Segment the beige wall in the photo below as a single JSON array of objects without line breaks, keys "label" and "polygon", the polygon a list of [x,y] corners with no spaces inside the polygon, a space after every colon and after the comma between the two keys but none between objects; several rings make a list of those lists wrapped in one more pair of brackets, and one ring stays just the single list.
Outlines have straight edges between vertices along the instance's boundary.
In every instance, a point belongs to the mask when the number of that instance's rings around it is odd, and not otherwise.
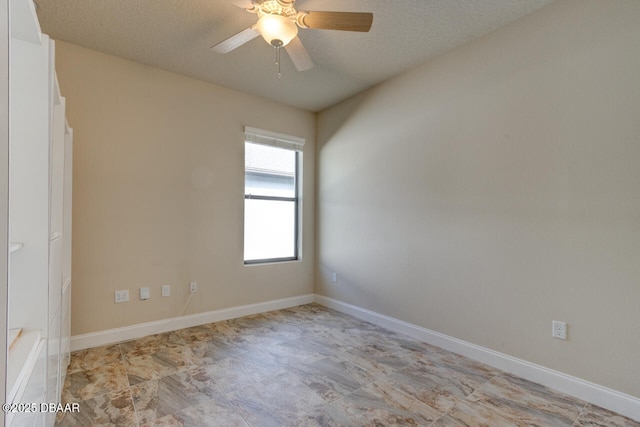
[{"label": "beige wall", "polygon": [[[318,117],[317,222],[317,267],[316,292],[640,397],[640,42],[640,1],[560,0],[519,21],[324,112]],[[567,342],[550,338],[552,319],[569,322]],[[332,284],[331,273],[336,271],[339,281]]]},{"label": "beige wall", "polygon": [[[186,301],[189,281],[198,281],[199,291],[184,312],[188,314],[306,294],[313,292],[313,269],[314,159],[315,115],[258,98],[58,41],[56,64],[61,90],[67,100],[67,119],[74,129],[73,272],[72,335],[173,317]],[[306,138],[303,160],[304,209],[302,261],[275,265],[244,267],[243,262],[243,199],[244,171],[243,124]],[[130,303],[114,304],[114,290],[130,289]],[[138,301],[138,287],[151,287],[151,300]],[[161,286],[172,285],[172,297],[160,298]]]}]

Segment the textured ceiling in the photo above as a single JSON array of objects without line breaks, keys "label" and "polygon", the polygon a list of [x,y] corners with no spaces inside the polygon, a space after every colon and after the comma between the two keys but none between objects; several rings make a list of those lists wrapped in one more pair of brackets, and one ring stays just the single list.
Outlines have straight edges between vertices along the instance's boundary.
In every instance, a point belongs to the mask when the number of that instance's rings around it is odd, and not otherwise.
[{"label": "textured ceiling", "polygon": [[225,55],[210,51],[211,46],[256,23],[256,16],[233,5],[231,0],[35,0],[42,30],[53,38],[277,101],[293,106],[313,111],[321,110],[400,73],[437,55],[487,33],[551,2],[549,0],[298,0],[295,7],[299,10],[374,12],[372,30],[367,33],[304,29],[300,30],[299,36],[315,64],[315,68],[299,73],[283,51],[282,77],[278,80],[274,62],[274,50],[260,37]]}]

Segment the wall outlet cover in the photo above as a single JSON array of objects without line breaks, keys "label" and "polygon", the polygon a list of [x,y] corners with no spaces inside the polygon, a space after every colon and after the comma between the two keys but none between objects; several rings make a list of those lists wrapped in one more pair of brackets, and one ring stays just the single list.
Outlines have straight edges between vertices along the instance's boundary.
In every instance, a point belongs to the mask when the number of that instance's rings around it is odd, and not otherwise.
[{"label": "wall outlet cover", "polygon": [[139,289],[139,296],[140,300],[146,300],[150,298],[150,290],[148,287],[144,287]]},{"label": "wall outlet cover", "polygon": [[565,322],[557,321],[553,320],[555,321],[552,321],[552,337],[563,340],[567,340],[567,326]]},{"label": "wall outlet cover", "polygon": [[117,290],[119,291],[115,291],[115,303],[118,303],[125,302],[129,301],[129,291],[127,290]]}]

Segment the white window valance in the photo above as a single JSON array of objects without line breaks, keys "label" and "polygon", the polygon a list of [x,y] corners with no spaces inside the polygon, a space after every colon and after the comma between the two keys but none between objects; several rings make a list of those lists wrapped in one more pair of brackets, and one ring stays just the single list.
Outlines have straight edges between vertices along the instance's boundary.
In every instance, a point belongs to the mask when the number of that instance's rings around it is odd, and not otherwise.
[{"label": "white window valance", "polygon": [[305,142],[304,138],[293,136],[247,126],[245,126],[244,129],[245,137],[245,141],[248,142],[272,146],[297,151],[302,151]]}]

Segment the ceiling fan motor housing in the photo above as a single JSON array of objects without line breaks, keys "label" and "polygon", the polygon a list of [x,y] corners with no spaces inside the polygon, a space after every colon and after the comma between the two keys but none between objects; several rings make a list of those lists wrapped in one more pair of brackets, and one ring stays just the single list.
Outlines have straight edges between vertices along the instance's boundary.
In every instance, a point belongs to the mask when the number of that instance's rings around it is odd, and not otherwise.
[{"label": "ceiling fan motor housing", "polygon": [[257,24],[257,28],[261,35],[267,42],[275,47],[279,47],[287,45],[291,40],[297,36],[298,28],[295,22],[287,17],[279,14],[265,14],[260,17]]},{"label": "ceiling fan motor housing", "polygon": [[255,5],[256,13],[261,17],[268,14],[275,14],[284,16],[290,19],[295,20],[297,12],[294,6],[294,1],[280,0],[265,0]]},{"label": "ceiling fan motor housing", "polygon": [[294,0],[265,0],[258,3],[254,3],[256,11],[259,17],[257,28],[260,33],[266,42],[277,48],[287,45],[291,40],[297,36],[298,30],[296,22],[296,18],[298,13],[294,7]]}]

